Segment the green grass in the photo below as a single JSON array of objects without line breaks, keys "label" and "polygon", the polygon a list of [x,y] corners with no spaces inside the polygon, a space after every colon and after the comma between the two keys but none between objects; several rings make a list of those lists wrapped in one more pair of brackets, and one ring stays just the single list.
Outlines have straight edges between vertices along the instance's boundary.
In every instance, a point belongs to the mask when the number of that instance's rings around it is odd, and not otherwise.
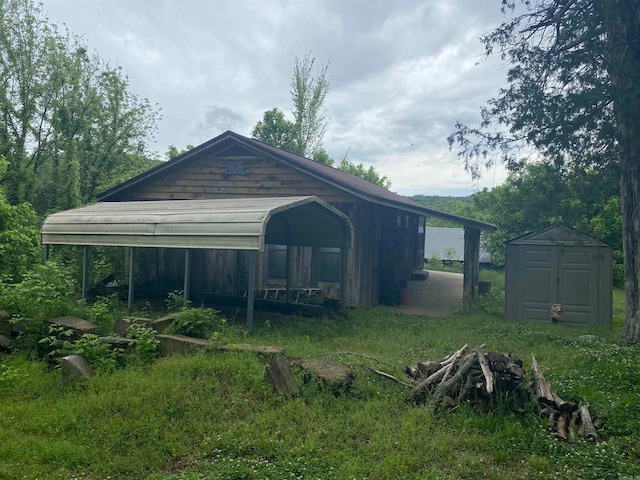
[{"label": "green grass", "polygon": [[[93,377],[84,388],[60,391],[57,386],[60,372],[16,354],[0,358],[0,479],[111,478],[171,480],[232,479],[479,479],[616,479],[640,474],[640,387],[636,377],[640,367],[640,347],[615,342],[620,324],[620,296],[615,294],[615,329],[577,329],[555,324],[513,323],[482,313],[445,319],[403,316],[376,309],[351,311],[348,318],[304,318],[273,315],[256,322],[253,336],[242,338],[236,325],[229,325],[228,340],[281,346],[292,356],[333,359],[351,365],[357,376],[351,389],[334,389],[295,370],[302,394],[293,400],[279,397],[264,378],[267,357],[243,352],[205,352],[189,357],[178,356],[161,359],[148,366],[133,366]],[[451,413],[437,413],[405,401],[408,389],[363,371],[367,365],[401,377],[404,366],[452,353],[465,343],[519,356],[527,368],[533,354],[556,390],[565,398],[589,402],[593,416],[603,421],[600,444],[558,442],[549,436],[535,413],[517,414],[499,409],[481,413],[462,407]],[[597,335],[596,339],[579,339],[582,334]],[[372,358],[346,354],[359,352]]]}]

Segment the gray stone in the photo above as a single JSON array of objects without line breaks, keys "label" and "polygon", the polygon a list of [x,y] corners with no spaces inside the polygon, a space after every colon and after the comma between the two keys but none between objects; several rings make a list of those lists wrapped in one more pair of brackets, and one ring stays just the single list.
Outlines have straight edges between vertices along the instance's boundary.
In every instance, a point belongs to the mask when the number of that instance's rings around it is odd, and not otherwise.
[{"label": "gray stone", "polygon": [[92,334],[96,332],[98,328],[98,326],[84,319],[78,317],[70,316],[65,316],[47,320],[51,323],[62,326],[75,331],[79,336],[85,334]]},{"label": "gray stone", "polygon": [[162,356],[166,356],[174,354],[185,354],[194,353],[199,350],[206,349],[209,345],[209,341],[180,335],[169,335],[159,334],[155,336],[159,343],[159,351]]},{"label": "gray stone", "polygon": [[12,342],[11,338],[5,335],[1,334],[0,335],[0,349],[3,349],[8,350],[10,347]]},{"label": "gray stone", "polygon": [[5,311],[0,311],[0,331],[0,335],[4,335],[10,337],[12,334],[13,327],[9,316],[5,317],[1,315],[2,312],[3,312],[7,313]]},{"label": "gray stone", "polygon": [[162,317],[155,320],[151,323],[152,328],[153,328],[159,333],[165,333],[174,321],[182,316],[182,312],[175,312]]},{"label": "gray stone", "polygon": [[60,388],[63,388],[73,382],[88,380],[92,375],[91,367],[86,361],[85,359],[78,355],[69,355],[71,356],[66,356],[61,359],[61,376],[59,384]]},{"label": "gray stone", "polygon": [[599,338],[595,335],[587,334],[583,335],[581,335],[578,337],[577,338],[579,341],[586,342],[597,340]]},{"label": "gray stone", "polygon": [[100,337],[96,340],[101,344],[116,348],[127,348],[134,343],[134,340],[132,339],[120,337]]},{"label": "gray stone", "polygon": [[147,326],[151,325],[153,321],[151,319],[140,317],[120,317],[116,322],[114,328],[114,332],[121,336],[126,337],[128,333],[129,328],[131,324],[135,324]]}]

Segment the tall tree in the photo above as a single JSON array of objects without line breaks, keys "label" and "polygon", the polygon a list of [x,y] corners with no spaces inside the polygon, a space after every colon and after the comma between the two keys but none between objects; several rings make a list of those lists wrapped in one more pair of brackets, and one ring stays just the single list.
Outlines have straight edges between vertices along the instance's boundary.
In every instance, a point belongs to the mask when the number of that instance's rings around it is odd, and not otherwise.
[{"label": "tall tree", "polygon": [[260,141],[293,153],[298,153],[294,144],[295,130],[294,124],[290,121],[286,119],[284,113],[276,107],[265,112],[262,120],[258,121],[251,133],[252,137]]},{"label": "tall tree", "polygon": [[41,5],[29,0],[1,0],[0,7],[0,150],[9,163],[5,183],[7,199],[14,205],[28,200],[41,212],[76,206],[93,198],[96,193],[123,171],[138,172],[137,161],[145,156],[145,142],[154,135],[159,114],[157,107],[129,92],[128,80],[121,69],[108,67],[96,53],[90,54],[81,38],[50,23]]},{"label": "tall tree", "polygon": [[458,144],[467,169],[478,176],[483,165],[490,165],[497,157],[509,165],[515,165],[518,146],[531,146],[541,151],[546,159],[558,165],[572,163],[580,167],[618,165],[620,169],[620,195],[622,211],[626,303],[626,314],[621,339],[631,342],[640,342],[640,2],[632,0],[502,0],[502,11],[510,14],[510,18],[483,39],[487,54],[498,53],[511,64],[507,77],[507,86],[481,110],[482,122],[477,128],[457,123],[455,133],[449,137],[450,145]]},{"label": "tall tree", "polygon": [[292,112],[294,120],[294,137],[293,141],[295,152],[302,156],[311,157],[318,149],[322,148],[323,140],[327,125],[326,112],[324,104],[329,88],[330,80],[326,78],[329,63],[323,66],[318,66],[314,77],[313,73],[315,60],[309,52],[302,60],[294,56],[294,68],[290,91],[293,104]]}]

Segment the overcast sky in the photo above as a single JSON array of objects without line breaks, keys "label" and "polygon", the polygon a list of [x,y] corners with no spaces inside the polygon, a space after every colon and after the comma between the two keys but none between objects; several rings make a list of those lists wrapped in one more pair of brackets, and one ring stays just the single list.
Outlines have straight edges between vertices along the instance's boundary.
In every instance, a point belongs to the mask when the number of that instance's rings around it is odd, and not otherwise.
[{"label": "overcast sky", "polygon": [[479,120],[479,108],[504,85],[505,67],[497,60],[484,61],[479,37],[501,23],[500,0],[79,0],[43,0],[44,7],[53,22],[66,24],[71,32],[83,36],[105,61],[122,67],[129,75],[131,92],[160,105],[163,115],[152,151],[165,152],[168,146],[198,145],[229,129],[247,136],[266,111],[277,106],[291,119],[290,81],[295,57],[303,58],[309,51],[319,65],[330,61],[328,75],[332,78],[326,104],[329,124],[323,145],[330,155],[340,160],[348,149],[350,161],[372,166],[390,178],[392,190],[404,195],[468,195],[480,187],[491,187],[505,180],[502,167],[486,172],[479,185],[473,182],[454,151],[450,152],[446,140],[457,120],[476,125]]}]

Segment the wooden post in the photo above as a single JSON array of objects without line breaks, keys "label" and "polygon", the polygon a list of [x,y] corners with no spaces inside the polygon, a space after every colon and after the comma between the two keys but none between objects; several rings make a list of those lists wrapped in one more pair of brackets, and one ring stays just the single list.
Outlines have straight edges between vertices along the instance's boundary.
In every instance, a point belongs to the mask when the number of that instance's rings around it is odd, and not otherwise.
[{"label": "wooden post", "polygon": [[129,277],[128,300],[128,307],[130,310],[133,304],[134,292],[134,251],[135,251],[134,247],[130,247],[129,250],[130,253],[129,258]]},{"label": "wooden post", "polygon": [[342,245],[340,249],[340,296],[341,310],[344,310],[346,307],[346,295],[347,273],[347,248],[343,239]]},{"label": "wooden post", "polygon": [[45,247],[44,252],[44,262],[46,263],[48,261],[50,252],[49,249],[49,244],[45,244],[44,247]]},{"label": "wooden post", "polygon": [[190,292],[190,281],[191,259],[191,250],[186,248],[185,255],[185,266],[184,279],[183,294],[183,298],[188,301]]},{"label": "wooden post", "polygon": [[475,295],[476,286],[478,282],[479,266],[480,236],[480,230],[468,227],[465,227],[464,234],[464,263],[463,294],[463,313],[470,313],[472,301]]},{"label": "wooden post", "polygon": [[286,249],[286,290],[285,292],[286,298],[285,300],[287,304],[291,300],[289,299],[291,284],[290,285],[291,267],[291,250],[290,245],[287,244]]},{"label": "wooden post", "polygon": [[253,323],[254,306],[256,277],[257,257],[258,251],[248,251],[249,261],[248,270],[248,280],[247,303],[247,333],[251,335]]},{"label": "wooden post", "polygon": [[84,245],[83,248],[83,264],[82,287],[82,299],[85,300],[87,299],[88,281],[88,261],[89,255],[88,250],[88,246]]}]

